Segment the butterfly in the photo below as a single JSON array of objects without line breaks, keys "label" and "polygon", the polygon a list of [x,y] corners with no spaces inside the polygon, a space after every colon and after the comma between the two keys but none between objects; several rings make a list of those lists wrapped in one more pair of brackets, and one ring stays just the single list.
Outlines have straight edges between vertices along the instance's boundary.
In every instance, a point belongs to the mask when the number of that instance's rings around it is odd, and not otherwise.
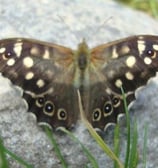
[{"label": "butterfly", "polygon": [[46,123],[55,129],[61,127],[70,128],[74,127],[76,123],[80,118],[80,113],[77,90],[79,92],[81,97],[81,101],[86,119],[90,122],[93,127],[104,131],[110,123],[117,123],[118,117],[120,114],[124,113],[123,97],[120,88],[123,87],[128,106],[135,98],[135,93],[136,89],[143,85],[145,85],[150,78],[156,75],[156,71],[158,70],[158,37],[149,35],[140,35],[138,36],[133,36],[105,44],[100,45],[94,48],[90,49],[84,40],[79,44],[77,50],[73,50],[69,48],[59,45],[40,41],[32,39],[18,38],[4,39],[0,41],[0,71],[4,77],[8,78],[16,85],[23,89],[23,97],[26,101],[28,105],[28,111],[34,113],[39,123]]}]

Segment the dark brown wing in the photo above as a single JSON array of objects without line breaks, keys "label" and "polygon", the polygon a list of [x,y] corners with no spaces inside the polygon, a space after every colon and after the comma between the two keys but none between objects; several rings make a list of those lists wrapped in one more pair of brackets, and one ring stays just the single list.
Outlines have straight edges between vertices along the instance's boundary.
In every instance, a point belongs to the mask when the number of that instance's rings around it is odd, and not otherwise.
[{"label": "dark brown wing", "polygon": [[158,36],[134,36],[128,38],[113,42],[108,44],[102,45],[92,49],[91,54],[91,62],[89,66],[89,69],[91,84],[88,91],[89,97],[89,102],[87,103],[86,112],[87,119],[91,122],[94,127],[102,129],[106,128],[108,123],[116,123],[119,114],[124,112],[124,109],[120,87],[122,86],[125,92],[128,104],[135,99],[134,92],[135,94],[136,89],[143,85],[145,85],[150,78],[156,75],[156,71],[158,70]]},{"label": "dark brown wing", "polygon": [[34,40],[28,39],[8,39],[0,41],[0,71],[4,76],[8,78],[16,85],[20,86],[24,90],[23,98],[27,101],[28,105],[28,110],[32,112],[37,116],[37,121],[47,123],[56,128],[62,126],[69,128],[74,124],[78,118],[78,111],[75,98],[77,97],[77,93],[73,85],[75,69],[73,62],[73,51],[68,48],[53,44],[46,43]]}]

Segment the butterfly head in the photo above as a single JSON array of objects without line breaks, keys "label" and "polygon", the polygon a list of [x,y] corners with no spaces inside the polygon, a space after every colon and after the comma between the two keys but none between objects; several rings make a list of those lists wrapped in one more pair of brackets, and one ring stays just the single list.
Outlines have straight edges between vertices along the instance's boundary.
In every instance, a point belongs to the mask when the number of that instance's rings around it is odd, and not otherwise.
[{"label": "butterfly head", "polygon": [[77,60],[79,68],[82,70],[86,69],[88,63],[88,59],[90,55],[89,49],[87,44],[86,43],[84,38],[83,41],[78,45],[77,54]]}]

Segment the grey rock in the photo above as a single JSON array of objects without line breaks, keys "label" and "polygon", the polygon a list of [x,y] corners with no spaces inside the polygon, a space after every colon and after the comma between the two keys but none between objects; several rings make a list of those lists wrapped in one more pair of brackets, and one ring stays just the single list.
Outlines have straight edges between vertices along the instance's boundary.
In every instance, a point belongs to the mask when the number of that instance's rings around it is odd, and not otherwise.
[{"label": "grey rock", "polygon": [[[61,44],[70,47],[74,49],[81,40],[85,38],[90,47],[125,37],[138,34],[158,34],[158,21],[142,12],[134,10],[119,4],[114,1],[103,1],[89,0],[75,1],[61,0],[57,1],[47,0],[40,0],[36,1],[30,0],[18,0],[14,1],[8,0],[4,1],[0,0],[0,31],[1,29],[0,38],[21,37],[34,38],[40,40]],[[1,77],[0,80],[0,136],[3,137],[4,143],[6,147],[30,163],[34,165],[35,168],[51,168],[55,167],[60,168],[61,164],[56,156],[53,148],[44,131],[38,126],[35,118],[27,112],[27,105],[21,98],[21,91],[12,85],[8,80]],[[137,95],[137,99],[133,105],[131,111],[131,117],[137,119],[138,123],[138,128],[139,142],[138,147],[140,158],[140,163],[137,167],[142,168],[142,147],[144,127],[146,123],[148,126],[147,161],[147,168],[153,168],[157,167],[158,163],[157,157],[158,153],[158,112],[157,110],[158,106],[157,102],[158,96],[157,92],[158,86],[158,78],[154,78],[154,80],[151,80],[147,86],[139,91]],[[87,164],[91,167],[80,146],[71,140],[68,136],[55,133],[55,136],[62,152],[68,163],[70,168],[83,167]],[[100,168],[108,167],[109,168],[113,167],[113,163],[100,148],[89,134],[85,127],[79,122],[76,129],[73,131],[75,135],[84,145],[88,147],[97,160]],[[121,158],[124,159],[125,139],[125,134],[126,130],[122,125],[121,142]],[[108,131],[104,139],[112,147],[113,145],[113,131]],[[11,168],[19,168],[23,167],[9,157]]]}]

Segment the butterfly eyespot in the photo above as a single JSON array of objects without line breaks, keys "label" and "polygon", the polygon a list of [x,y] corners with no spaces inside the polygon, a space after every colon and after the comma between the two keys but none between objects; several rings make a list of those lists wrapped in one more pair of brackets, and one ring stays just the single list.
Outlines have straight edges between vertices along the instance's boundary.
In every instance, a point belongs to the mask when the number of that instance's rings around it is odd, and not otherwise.
[{"label": "butterfly eyespot", "polygon": [[67,111],[66,113],[65,109],[62,108],[58,110],[58,114],[56,115],[58,115],[58,119],[61,120],[66,120],[67,116]]},{"label": "butterfly eyespot", "polygon": [[149,57],[153,59],[154,58],[156,57],[156,51],[152,50],[147,50],[147,52],[146,52]]},{"label": "butterfly eyespot", "polygon": [[92,116],[92,120],[95,121],[99,121],[101,118],[101,110],[98,108],[96,108],[93,112]]},{"label": "butterfly eyespot", "polygon": [[105,103],[103,109],[104,117],[105,117],[111,114],[113,110],[113,109],[112,105],[110,101],[106,102]]},{"label": "butterfly eyespot", "polygon": [[44,104],[44,97],[40,97],[36,99],[36,104],[38,107],[42,107]]},{"label": "butterfly eyespot", "polygon": [[54,115],[55,107],[53,103],[49,101],[47,101],[44,106],[44,113],[49,116],[53,116]]},{"label": "butterfly eyespot", "polygon": [[13,54],[10,52],[6,52],[8,53],[4,53],[2,56],[2,57],[4,60],[8,60],[8,59],[12,58]]},{"label": "butterfly eyespot", "polygon": [[114,107],[118,107],[120,104],[120,99],[118,97],[114,97],[112,100]]}]

